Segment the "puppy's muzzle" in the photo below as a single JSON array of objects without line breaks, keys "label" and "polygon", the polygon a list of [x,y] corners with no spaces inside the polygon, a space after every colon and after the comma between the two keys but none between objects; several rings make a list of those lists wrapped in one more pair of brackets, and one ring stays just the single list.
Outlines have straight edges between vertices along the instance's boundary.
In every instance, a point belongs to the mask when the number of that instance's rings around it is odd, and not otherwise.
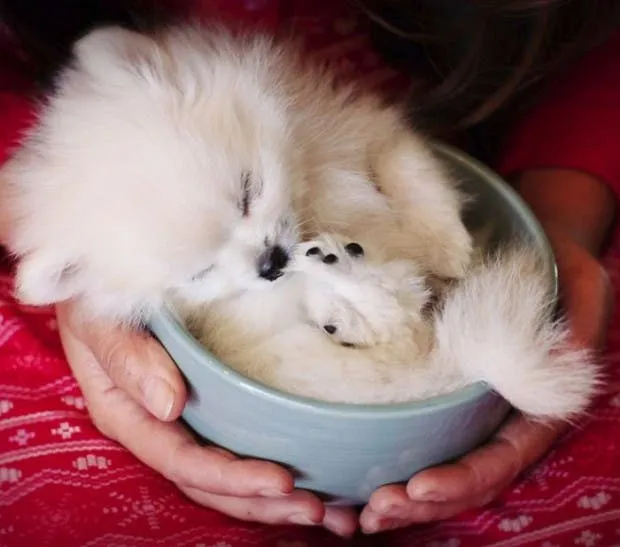
[{"label": "puppy's muzzle", "polygon": [[260,257],[258,263],[258,273],[260,277],[270,281],[274,281],[280,277],[283,273],[282,271],[288,263],[290,258],[288,253],[285,249],[278,245],[276,245],[267,249]]}]

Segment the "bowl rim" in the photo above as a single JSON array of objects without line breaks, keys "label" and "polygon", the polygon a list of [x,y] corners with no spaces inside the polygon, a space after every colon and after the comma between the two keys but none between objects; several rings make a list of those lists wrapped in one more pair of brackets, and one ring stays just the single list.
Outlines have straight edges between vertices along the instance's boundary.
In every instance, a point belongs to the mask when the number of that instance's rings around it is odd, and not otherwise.
[{"label": "bowl rim", "polygon": [[[177,314],[166,304],[161,310],[154,315],[150,323],[151,330],[157,338],[158,325],[176,340],[181,349],[191,356],[200,366],[208,368],[221,379],[243,390],[270,402],[289,408],[301,408],[316,414],[335,414],[348,417],[365,417],[382,418],[428,414],[448,408],[456,408],[474,401],[493,392],[485,382],[476,382],[450,393],[429,398],[425,400],[391,404],[387,403],[375,404],[355,404],[327,402],[288,393],[246,377],[218,359],[201,345],[182,325]],[[452,146],[442,142],[431,141],[432,150],[442,156],[449,157],[452,162],[466,166],[468,170],[484,179],[503,197],[532,228],[535,236],[551,268],[553,291],[556,300],[558,293],[558,273],[554,253],[543,229],[533,213],[512,187],[496,173],[474,158]],[[178,365],[182,373],[184,367]]]}]

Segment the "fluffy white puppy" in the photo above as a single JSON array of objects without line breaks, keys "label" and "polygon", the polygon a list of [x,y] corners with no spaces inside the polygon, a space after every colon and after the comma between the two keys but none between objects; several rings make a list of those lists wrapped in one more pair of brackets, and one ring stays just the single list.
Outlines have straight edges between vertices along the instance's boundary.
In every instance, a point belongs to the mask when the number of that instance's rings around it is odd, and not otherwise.
[{"label": "fluffy white puppy", "polygon": [[[400,111],[352,84],[338,82],[327,67],[304,59],[293,46],[261,36],[235,36],[226,30],[181,25],[150,36],[115,28],[94,31],[76,43],[73,62],[64,70],[21,147],[0,172],[1,205],[12,218],[8,246],[19,260],[16,281],[18,297],[29,304],[49,304],[73,297],[81,300],[85,312],[132,323],[144,321],[169,298],[195,304],[224,302],[212,344],[225,360],[244,368],[260,354],[259,365],[265,380],[331,399],[393,401],[431,394],[434,388],[451,389],[473,378],[486,378],[520,408],[544,416],[566,416],[583,407],[594,382],[593,369],[576,367],[576,354],[568,353],[565,362],[552,354],[565,335],[539,320],[548,295],[532,280],[528,288],[504,268],[467,276],[430,327],[424,320],[425,276],[463,279],[472,259],[472,240],[461,220],[462,197],[420,136],[407,126]],[[340,259],[336,268],[308,256],[292,264],[300,274],[279,282],[299,242],[324,232],[338,232],[372,250],[373,260],[363,267],[340,249],[319,249]],[[432,386],[424,369],[411,365],[430,352],[427,370],[442,377]],[[291,370],[276,363],[305,365]],[[295,333],[278,328],[295,324]],[[484,289],[483,280],[496,284]]]},{"label": "fluffy white puppy", "polygon": [[598,386],[598,370],[588,352],[570,347],[566,326],[553,320],[553,298],[543,263],[535,252],[523,246],[480,261],[463,280],[450,287],[437,303],[432,301],[425,277],[411,260],[377,261],[376,251],[334,235],[299,246],[294,260],[284,277],[273,284],[268,291],[247,291],[233,298],[225,299],[187,314],[188,328],[222,360],[246,376],[287,392],[326,401],[349,403],[391,403],[419,400],[452,391],[475,381],[485,381],[515,407],[537,419],[571,419],[587,407]]},{"label": "fluffy white puppy", "polygon": [[288,262],[293,244],[323,231],[338,231],[352,238],[371,241],[387,258],[411,257],[424,269],[443,277],[462,277],[471,257],[471,240],[460,219],[461,197],[422,139],[407,127],[400,111],[354,85],[337,82],[327,67],[305,60],[294,47],[262,36],[234,36],[224,29],[186,25],[148,36],[113,27],[94,31],[76,43],[73,62],[60,75],[33,128],[13,158],[0,173],[4,207],[12,216],[9,248],[18,258],[17,297],[30,304],[48,304],[74,297],[82,300],[86,312],[131,322],[144,320],[167,298],[177,296],[200,303],[258,286],[269,286]]}]

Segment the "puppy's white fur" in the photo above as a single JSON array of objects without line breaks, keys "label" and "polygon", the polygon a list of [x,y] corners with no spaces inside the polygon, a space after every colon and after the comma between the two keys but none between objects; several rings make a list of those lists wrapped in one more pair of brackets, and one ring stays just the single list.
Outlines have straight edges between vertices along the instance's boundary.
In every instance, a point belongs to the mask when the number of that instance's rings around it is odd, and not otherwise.
[{"label": "puppy's white fur", "polygon": [[234,36],[224,29],[178,26],[149,37],[113,27],[92,32],[76,44],[74,62],[61,75],[36,124],[13,159],[2,169],[3,204],[14,217],[8,246],[19,259],[16,290],[23,302],[47,304],[73,297],[81,299],[89,313],[129,321],[146,319],[167,297],[180,295],[197,303],[233,294],[239,290],[270,284],[257,276],[257,263],[265,249],[277,245],[288,251],[299,240],[326,230],[372,241],[387,258],[409,256],[427,270],[446,277],[461,277],[470,261],[471,241],[460,219],[461,197],[423,141],[405,125],[401,112],[351,84],[338,83],[327,67],[304,60],[293,46],[261,36]]},{"label": "puppy's white fur", "polygon": [[[348,257],[341,237],[328,235],[300,247],[290,273],[267,291],[249,291],[231,299],[225,299],[188,315],[188,325],[205,346],[243,374],[284,391],[326,401],[348,403],[392,403],[424,399],[449,392],[476,381],[485,381],[518,409],[537,419],[570,419],[582,412],[588,405],[599,383],[598,371],[587,351],[571,348],[566,326],[553,320],[553,300],[543,262],[527,247],[515,248],[479,262],[464,279],[448,289],[434,312],[426,308],[430,294],[424,276],[409,259],[375,263],[373,254],[362,257]],[[330,253],[339,258],[334,264],[325,264],[320,258]],[[322,249],[322,255],[305,256],[312,245]]]}]

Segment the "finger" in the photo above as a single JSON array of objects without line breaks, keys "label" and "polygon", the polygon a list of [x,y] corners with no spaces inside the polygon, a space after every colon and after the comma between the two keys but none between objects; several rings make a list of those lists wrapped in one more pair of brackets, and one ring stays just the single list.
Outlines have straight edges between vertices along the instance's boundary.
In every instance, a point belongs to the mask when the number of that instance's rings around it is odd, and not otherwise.
[{"label": "finger", "polygon": [[360,528],[364,534],[375,534],[407,527],[414,524],[408,520],[385,517],[376,514],[372,515],[368,513],[363,512],[360,521]]},{"label": "finger", "polygon": [[260,522],[266,524],[293,524],[311,526],[319,525],[323,520],[325,513],[324,507],[320,500],[308,492],[296,491],[283,498],[277,499],[268,499],[257,497],[250,497],[244,498],[218,495],[191,488],[182,488],[182,490],[189,498],[198,503],[221,512],[231,517],[246,521]]},{"label": "finger", "polygon": [[[484,498],[479,494],[477,498],[469,498],[453,502],[420,502],[411,500],[408,496],[405,485],[388,485],[377,490],[371,498],[360,516],[360,523],[364,530],[371,530],[368,533],[390,529],[390,521],[396,520],[411,523],[420,523],[433,521],[451,517],[467,509],[484,505]],[[383,521],[377,530],[373,530],[379,521]]]},{"label": "finger", "polygon": [[341,537],[349,538],[354,535],[358,525],[358,518],[355,509],[351,507],[328,507],[325,508],[325,513],[322,524],[324,528]]},{"label": "finger", "polygon": [[372,534],[409,526],[415,524],[420,524],[441,521],[455,516],[475,506],[470,506],[465,502],[454,503],[414,502],[410,500],[397,509],[393,508],[389,513],[378,513],[373,511],[369,506],[365,507],[360,516],[360,527],[365,534]]},{"label": "finger", "polygon": [[406,490],[406,485],[392,484],[377,489],[371,496],[365,509],[378,514],[389,515],[393,513],[393,510],[397,509],[411,502]]},{"label": "finger", "polygon": [[63,343],[82,344],[92,352],[90,359],[96,360],[115,383],[159,419],[169,421],[177,419],[181,413],[186,401],[186,389],[181,375],[176,366],[159,343],[146,332],[126,327],[112,326],[101,321],[83,322],[74,304],[69,303],[57,306],[57,312],[60,332]]},{"label": "finger", "polygon": [[281,496],[293,491],[293,477],[283,468],[270,462],[254,460],[243,460],[223,450],[216,450],[199,446],[180,424],[164,423],[151,416],[119,390],[114,390],[104,404],[108,407],[115,407],[108,410],[110,420],[114,429],[113,437],[148,466],[154,469],[179,486],[185,486],[227,496]]},{"label": "finger", "polygon": [[89,411],[97,427],[106,435],[125,447],[144,463],[177,484],[220,494],[237,496],[282,495],[293,490],[293,478],[285,469],[272,463],[252,460],[242,460],[223,450],[200,447],[180,424],[161,422],[150,414],[131,398],[113,384],[102,369],[88,359],[89,351],[84,345],[67,343],[68,359],[74,363],[74,373],[88,404]]},{"label": "finger", "polygon": [[407,485],[407,494],[413,501],[454,502],[483,498],[483,503],[488,503],[504,488],[515,479],[518,474],[545,454],[559,434],[566,426],[562,424],[547,425],[530,421],[516,412],[489,443],[473,451],[455,463],[441,466],[424,471],[413,477]]}]

